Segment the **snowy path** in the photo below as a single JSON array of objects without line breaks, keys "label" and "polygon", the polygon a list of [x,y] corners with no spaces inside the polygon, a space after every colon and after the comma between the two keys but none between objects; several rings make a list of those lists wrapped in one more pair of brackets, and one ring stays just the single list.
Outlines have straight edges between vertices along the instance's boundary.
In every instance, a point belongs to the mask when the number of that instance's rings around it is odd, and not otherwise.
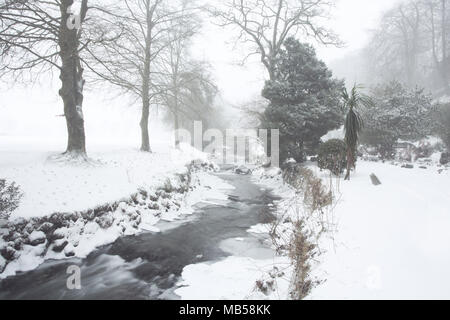
[{"label": "snowy path", "polygon": [[[221,260],[234,254],[243,257],[258,259],[273,259],[273,252],[260,243],[264,239],[248,234],[247,230],[254,225],[271,221],[272,217],[269,206],[275,198],[267,191],[263,191],[257,186],[251,183],[249,176],[221,175],[228,182],[236,188],[229,191],[231,201],[223,204],[212,204],[198,208],[196,214],[192,216],[191,220],[174,226],[173,223],[159,225],[164,231],[160,233],[146,233],[133,237],[121,238],[111,245],[101,248],[82,260],[48,261],[36,270],[13,277],[0,282],[0,299],[166,299],[175,299],[179,298],[173,291],[180,289],[178,285],[183,269],[189,265],[195,266],[204,262],[212,262]],[[82,289],[78,291],[70,291],[66,289],[67,268],[74,264],[81,267],[81,279]],[[255,273],[253,279],[247,279],[253,286],[261,273]],[[245,288],[247,295],[251,288]],[[228,276],[223,274],[224,280]],[[205,284],[197,283],[201,286]]]},{"label": "snowy path", "polygon": [[[386,164],[360,162],[356,174],[351,182],[341,182],[342,198],[335,212],[338,221],[338,230],[334,242],[328,241],[325,246],[328,252],[322,257],[321,276],[327,279],[326,283],[314,291],[310,298],[315,299],[450,299],[450,172],[439,174],[435,168],[423,169],[406,169]],[[377,187],[372,185],[369,177],[371,173],[375,173],[383,184]]]}]

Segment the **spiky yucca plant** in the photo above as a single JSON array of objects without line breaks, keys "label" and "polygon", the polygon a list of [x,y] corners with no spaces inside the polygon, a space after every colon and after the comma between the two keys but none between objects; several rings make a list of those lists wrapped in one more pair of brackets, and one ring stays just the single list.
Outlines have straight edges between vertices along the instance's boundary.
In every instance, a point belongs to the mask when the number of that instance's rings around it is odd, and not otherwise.
[{"label": "spiky yucca plant", "polygon": [[359,92],[363,88],[355,84],[350,93],[344,88],[342,93],[342,97],[344,105],[344,108],[348,110],[345,122],[345,141],[347,148],[347,171],[345,180],[350,180],[350,176],[352,168],[356,168],[356,160],[359,138],[364,126],[364,122],[358,108],[369,107],[373,105],[373,103],[370,97]]}]

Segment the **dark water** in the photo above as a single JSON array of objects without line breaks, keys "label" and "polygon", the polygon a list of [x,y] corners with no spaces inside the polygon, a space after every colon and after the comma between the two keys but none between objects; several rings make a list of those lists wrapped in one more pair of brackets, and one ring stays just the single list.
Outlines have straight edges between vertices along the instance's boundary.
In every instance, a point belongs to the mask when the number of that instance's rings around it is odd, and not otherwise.
[{"label": "dark water", "polygon": [[[185,266],[196,263],[218,260],[229,255],[220,245],[225,240],[238,237],[248,238],[247,228],[257,224],[270,222],[273,218],[269,206],[276,199],[267,191],[263,191],[251,182],[249,177],[229,174],[220,176],[237,189],[228,191],[230,202],[224,206],[212,205],[199,209],[191,220],[176,227],[159,233],[147,233],[118,239],[114,244],[103,247],[82,260],[48,261],[36,270],[3,280],[0,284],[0,299],[166,299],[177,299],[173,292]],[[81,269],[81,290],[68,291],[66,283],[69,276],[66,272],[70,265],[78,265]]]}]

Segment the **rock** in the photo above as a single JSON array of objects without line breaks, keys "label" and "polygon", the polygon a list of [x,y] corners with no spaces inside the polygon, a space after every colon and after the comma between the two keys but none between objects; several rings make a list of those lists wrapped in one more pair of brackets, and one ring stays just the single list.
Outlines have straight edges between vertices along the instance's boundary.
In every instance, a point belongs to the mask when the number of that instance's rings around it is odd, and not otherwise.
[{"label": "rock", "polygon": [[248,168],[248,167],[241,165],[243,166],[239,166],[236,170],[235,168],[235,172],[236,174],[245,175],[250,175],[252,173],[251,169]]},{"label": "rock", "polygon": [[160,210],[160,207],[158,203],[153,201],[148,204],[148,209],[153,210]]},{"label": "rock", "polygon": [[84,228],[84,233],[87,234],[95,234],[100,228],[100,226],[95,222],[90,222],[86,224]]},{"label": "rock", "polygon": [[46,242],[46,236],[44,232],[40,231],[33,231],[29,236],[29,242],[32,246],[36,246],[42,244]]},{"label": "rock", "polygon": [[121,202],[120,204],[119,202],[118,209],[123,213],[125,213],[128,207],[127,203],[123,202]]},{"label": "rock", "polygon": [[1,250],[0,255],[1,256],[7,261],[11,261],[15,260],[18,256],[18,254],[16,250],[12,247],[11,246],[7,246]]},{"label": "rock", "polygon": [[8,242],[17,240],[18,239],[22,238],[22,235],[20,233],[13,230],[11,230],[8,234],[3,237],[4,240]]},{"label": "rock", "polygon": [[425,166],[421,166],[418,168],[422,169],[426,169],[425,170],[429,168]]},{"label": "rock", "polygon": [[440,160],[440,164],[442,165],[446,165],[450,163],[450,152],[446,152],[448,153],[442,153]]},{"label": "rock", "polygon": [[27,224],[24,229],[25,231],[26,232],[30,234],[34,232],[36,230],[36,226],[32,223],[31,222]]},{"label": "rock", "polygon": [[65,247],[64,252],[65,256],[68,257],[74,257],[75,255],[75,249],[73,245],[69,244]]},{"label": "rock", "polygon": [[403,167],[402,168],[410,169],[414,169],[414,165],[409,164],[405,164],[401,166]]},{"label": "rock", "polygon": [[7,261],[1,256],[0,257],[0,274],[3,273],[3,272],[5,269],[7,265]]},{"label": "rock", "polygon": [[66,238],[67,232],[68,232],[67,228],[63,227],[64,228],[60,228],[54,231],[51,237],[51,240],[58,240]]},{"label": "rock", "polygon": [[18,251],[19,251],[23,249],[23,246],[24,242],[22,238],[19,238],[14,241],[14,249]]},{"label": "rock", "polygon": [[370,177],[373,185],[377,186],[382,184],[381,182],[375,174],[371,174],[371,176]]},{"label": "rock", "polygon": [[109,214],[106,214],[102,216],[97,218],[96,221],[99,226],[103,229],[107,229],[111,227],[113,225],[114,221],[114,220],[113,216]]},{"label": "rock", "polygon": [[45,233],[46,234],[52,233],[51,232],[54,227],[54,225],[53,224],[49,222],[46,222],[42,224],[38,229],[38,231],[41,231]]},{"label": "rock", "polygon": [[52,248],[54,252],[59,253],[63,251],[66,247],[68,245],[68,241],[64,239],[59,239],[61,240],[56,240],[54,243],[53,248]]},{"label": "rock", "polygon": [[54,224],[55,228],[69,227],[71,221],[76,221],[78,218],[77,214],[69,214],[55,213],[49,219],[52,224]]}]

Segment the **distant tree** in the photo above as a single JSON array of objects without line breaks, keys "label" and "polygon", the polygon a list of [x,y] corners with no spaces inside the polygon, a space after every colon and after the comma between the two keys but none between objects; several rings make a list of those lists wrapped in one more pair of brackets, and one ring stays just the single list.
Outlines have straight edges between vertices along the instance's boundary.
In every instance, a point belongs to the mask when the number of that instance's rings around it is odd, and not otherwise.
[{"label": "distant tree", "polygon": [[205,127],[213,110],[214,100],[218,92],[213,80],[209,71],[212,68],[206,63],[194,60],[189,53],[189,48],[192,43],[192,39],[199,31],[200,27],[198,15],[183,15],[183,21],[173,21],[177,23],[167,29],[167,44],[166,48],[162,53],[162,57],[159,71],[161,74],[162,85],[165,89],[160,95],[161,104],[166,107],[172,120],[175,131],[175,145],[178,149],[180,142],[180,138],[178,134],[181,128],[189,130],[193,129],[193,124],[195,120],[202,121]]},{"label": "distant tree", "polygon": [[370,58],[370,63],[369,67],[375,75],[379,77],[381,81],[392,80],[399,80],[404,82],[410,86],[416,85],[418,78],[418,61],[419,55],[423,49],[422,44],[423,9],[421,11],[420,0],[411,0],[402,2],[384,14],[379,27],[374,33],[367,51]]},{"label": "distant tree", "polygon": [[288,38],[285,43],[276,60],[277,75],[276,79],[267,81],[262,95],[271,102],[264,114],[263,127],[275,129],[280,129],[280,157],[281,161],[293,158],[299,162],[304,161],[306,151],[313,152],[318,146],[321,138],[331,130],[341,127],[343,123],[343,114],[340,105],[340,94],[344,82],[333,79],[332,73],[322,61],[318,60],[314,48],[307,44],[303,44],[293,38]]},{"label": "distant tree", "polygon": [[337,36],[329,29],[325,28],[325,21],[333,4],[333,1],[323,0],[227,0],[221,4],[209,9],[220,25],[234,27],[239,31],[238,40],[252,44],[253,49],[248,56],[259,55],[262,63],[266,69],[272,81],[277,78],[276,61],[286,40],[290,37],[300,35],[314,39],[321,43],[336,45],[341,44]]},{"label": "distant tree", "polygon": [[360,137],[360,135],[364,125],[363,119],[358,109],[365,107],[371,107],[373,104],[371,99],[367,96],[359,92],[359,88],[355,85],[349,94],[345,87],[342,92],[342,97],[344,105],[344,109],[347,110],[347,114],[344,126],[345,132],[345,137],[344,139],[347,151],[347,171],[345,180],[350,180],[350,176],[352,168],[356,168],[357,149]]},{"label": "distant tree", "polygon": [[193,3],[183,0],[169,2],[164,0],[124,0],[117,9],[110,28],[119,28],[122,32],[121,38],[114,43],[106,43],[102,46],[97,46],[96,56],[100,57],[94,61],[96,65],[96,73],[100,80],[109,82],[140,102],[141,106],[141,117],[140,121],[141,135],[141,152],[151,152],[149,129],[149,122],[151,106],[163,103],[160,96],[167,88],[167,78],[171,76],[163,70],[167,53],[173,45],[172,41],[179,41],[178,38],[168,37],[169,33],[175,30],[181,30],[175,37],[192,37],[196,29],[187,27],[198,20]]}]

